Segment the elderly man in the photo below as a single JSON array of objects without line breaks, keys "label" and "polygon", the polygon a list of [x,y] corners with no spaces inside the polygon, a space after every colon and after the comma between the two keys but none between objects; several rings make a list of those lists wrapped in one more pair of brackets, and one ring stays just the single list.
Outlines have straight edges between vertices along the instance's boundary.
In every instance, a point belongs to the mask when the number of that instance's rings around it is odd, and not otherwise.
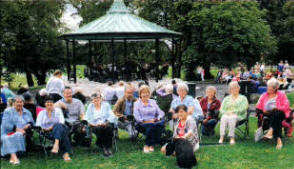
[{"label": "elderly man", "polygon": [[63,98],[57,102],[55,104],[56,107],[60,107],[64,110],[65,114],[65,120],[66,124],[70,129],[70,138],[71,140],[71,135],[74,134],[74,139],[76,144],[80,144],[86,146],[90,146],[89,144],[90,140],[86,140],[86,130],[85,126],[80,122],[84,120],[85,113],[85,109],[83,103],[79,100],[75,98],[72,97],[73,92],[71,88],[69,87],[65,87],[63,93]]},{"label": "elderly man", "polygon": [[118,127],[122,129],[127,130],[128,134],[129,134],[129,138],[133,138],[137,135],[137,131],[135,129],[133,125],[133,107],[134,103],[137,99],[133,97],[134,88],[131,84],[127,84],[125,87],[124,92],[124,96],[116,102],[115,106],[113,111],[115,114],[119,119],[118,123]]}]

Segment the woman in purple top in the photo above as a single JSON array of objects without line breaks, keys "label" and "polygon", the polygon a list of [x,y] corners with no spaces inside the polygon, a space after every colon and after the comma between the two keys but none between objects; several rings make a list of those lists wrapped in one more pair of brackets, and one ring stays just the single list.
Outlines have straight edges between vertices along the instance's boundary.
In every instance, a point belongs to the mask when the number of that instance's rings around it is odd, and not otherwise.
[{"label": "woman in purple top", "polygon": [[164,120],[160,120],[164,118],[164,112],[160,109],[155,100],[149,98],[151,94],[150,89],[147,85],[144,85],[139,88],[139,95],[140,99],[134,103],[134,116],[137,123],[137,130],[145,135],[146,137],[144,149],[143,149],[145,153],[152,152],[154,151],[154,145],[159,143],[160,142],[160,138],[164,128]]}]

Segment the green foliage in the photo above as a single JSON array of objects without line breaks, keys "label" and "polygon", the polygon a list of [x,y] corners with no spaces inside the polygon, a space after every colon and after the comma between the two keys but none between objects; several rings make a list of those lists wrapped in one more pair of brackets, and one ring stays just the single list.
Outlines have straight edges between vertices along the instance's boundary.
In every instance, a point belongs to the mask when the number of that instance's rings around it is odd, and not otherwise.
[{"label": "green foliage", "polygon": [[276,42],[274,38],[271,34],[270,28],[262,18],[264,12],[258,9],[257,3],[253,2],[223,2],[212,5],[209,3],[206,5],[202,3],[194,3],[193,9],[189,14],[190,22],[194,29],[193,38],[194,43],[193,45],[203,58],[205,64],[213,61],[213,63],[219,66],[231,67],[238,62],[242,62],[251,67],[255,62],[259,60],[261,55],[269,55],[276,52]]},{"label": "green foliage", "polygon": [[263,17],[266,19],[270,26],[274,36],[275,36],[278,42],[278,46],[277,55],[267,56],[263,59],[268,63],[275,64],[277,63],[281,60],[288,60],[288,61],[293,63],[294,61],[294,57],[293,59],[292,54],[294,51],[294,46],[293,21],[294,13],[293,11],[294,5],[293,1],[283,0],[260,0],[260,5],[261,9],[265,9],[267,14]]},{"label": "green foliage", "polygon": [[64,62],[63,47],[62,42],[58,39],[60,24],[59,20],[63,11],[63,1],[6,1],[0,3],[0,12],[2,16],[0,26],[3,50],[2,52],[4,64],[9,72],[25,72],[29,78],[32,73],[38,78],[38,84],[45,84],[46,72],[51,69],[62,68]]}]

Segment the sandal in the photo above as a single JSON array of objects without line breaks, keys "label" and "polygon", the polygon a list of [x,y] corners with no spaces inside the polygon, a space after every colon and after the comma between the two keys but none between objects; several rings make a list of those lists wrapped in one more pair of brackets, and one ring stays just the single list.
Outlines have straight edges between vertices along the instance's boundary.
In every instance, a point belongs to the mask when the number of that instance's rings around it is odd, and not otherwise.
[{"label": "sandal", "polygon": [[69,162],[72,161],[70,157],[68,156],[70,155],[63,155],[63,159],[65,162]]}]

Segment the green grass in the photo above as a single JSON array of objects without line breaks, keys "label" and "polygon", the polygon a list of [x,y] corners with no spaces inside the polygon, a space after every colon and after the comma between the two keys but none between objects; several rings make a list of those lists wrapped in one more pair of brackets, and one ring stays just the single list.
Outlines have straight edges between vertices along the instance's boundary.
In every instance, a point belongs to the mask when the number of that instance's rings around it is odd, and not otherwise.
[{"label": "green grass", "polygon": [[292,93],[287,94],[291,107],[294,108],[294,92]]},{"label": "green grass", "polygon": [[[72,169],[97,169],[104,168],[108,169],[121,168],[152,169],[167,168],[169,169],[176,168],[176,161],[174,157],[166,157],[159,152],[159,147],[156,147],[155,153],[147,154],[142,153],[142,145],[136,145],[127,139],[127,134],[123,131],[119,131],[120,139],[118,142],[119,151],[110,158],[104,158],[101,153],[93,144],[91,148],[84,148],[74,147],[72,158],[73,161],[69,163],[64,163],[60,156],[50,156],[47,158],[44,157],[43,152],[29,154],[25,157],[21,159],[21,166],[12,166],[5,160],[2,161],[1,168],[6,169],[12,168],[29,169],[57,169],[61,168]],[[209,169],[289,169],[293,169],[294,145],[294,138],[289,139],[287,138],[284,139],[284,148],[279,151],[275,149],[275,141],[270,141],[255,143],[253,140],[254,131],[256,130],[256,118],[252,117],[250,119],[250,139],[246,140],[237,139],[236,146],[231,146],[227,144],[223,146],[200,146],[200,150],[196,154],[199,166],[194,168]],[[216,143],[218,139],[218,128],[216,136],[211,138],[203,137],[203,142],[212,142]]]}]

